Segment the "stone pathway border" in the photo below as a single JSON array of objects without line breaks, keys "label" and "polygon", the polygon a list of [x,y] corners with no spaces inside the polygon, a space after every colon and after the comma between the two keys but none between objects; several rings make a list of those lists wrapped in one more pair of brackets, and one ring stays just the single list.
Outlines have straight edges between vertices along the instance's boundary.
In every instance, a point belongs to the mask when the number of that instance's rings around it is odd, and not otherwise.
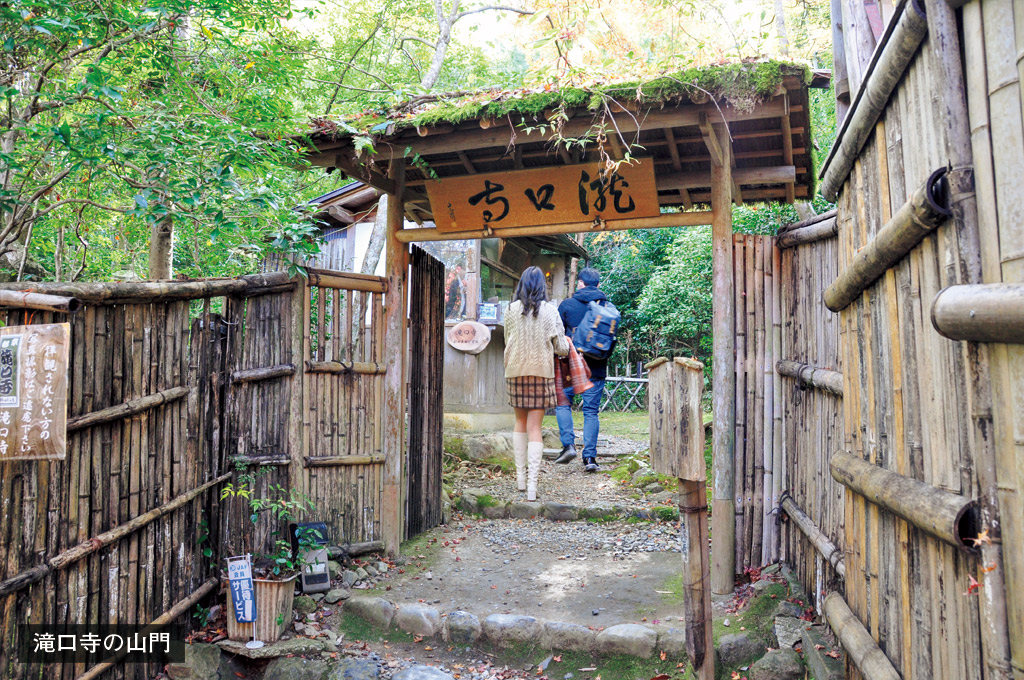
[{"label": "stone pathway border", "polygon": [[616,504],[597,504],[590,506],[578,506],[549,501],[510,501],[496,498],[481,489],[468,488],[463,490],[459,507],[463,512],[480,515],[488,519],[530,519],[536,517],[546,518],[555,521],[572,521],[592,519],[611,520],[629,517],[653,521],[678,519],[678,510],[670,505],[645,508],[629,508]]},{"label": "stone pathway border", "polygon": [[345,602],[343,609],[380,628],[389,629],[392,625],[408,633],[426,638],[439,636],[450,644],[468,646],[484,640],[502,648],[529,641],[549,650],[567,650],[600,654],[625,654],[648,659],[657,652],[664,652],[667,656],[681,659],[685,657],[685,630],[681,627],[666,627],[659,629],[637,624],[620,624],[598,631],[574,623],[545,620],[526,615],[494,614],[481,618],[475,614],[461,610],[444,613],[433,607],[420,604],[395,604],[384,598],[369,596],[354,596]]}]

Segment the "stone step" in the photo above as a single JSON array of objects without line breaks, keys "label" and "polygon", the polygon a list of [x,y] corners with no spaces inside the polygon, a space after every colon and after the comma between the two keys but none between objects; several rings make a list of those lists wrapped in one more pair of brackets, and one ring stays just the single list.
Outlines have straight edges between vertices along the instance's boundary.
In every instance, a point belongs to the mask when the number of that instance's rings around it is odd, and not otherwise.
[{"label": "stone step", "polygon": [[[802,647],[805,661],[810,670],[811,675],[817,680],[843,680],[845,663],[843,652],[834,648],[827,640],[825,636],[825,625],[813,625],[805,628],[802,637]],[[827,652],[839,652],[839,658],[828,656]]]}]

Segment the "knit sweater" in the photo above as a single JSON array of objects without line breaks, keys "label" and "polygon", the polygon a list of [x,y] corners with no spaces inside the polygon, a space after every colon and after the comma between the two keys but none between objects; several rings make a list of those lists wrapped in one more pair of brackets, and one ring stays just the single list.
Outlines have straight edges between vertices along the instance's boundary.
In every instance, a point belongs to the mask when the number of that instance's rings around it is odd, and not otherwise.
[{"label": "knit sweater", "polygon": [[554,355],[565,356],[568,352],[568,343],[562,322],[555,306],[549,302],[542,303],[536,317],[531,313],[523,316],[523,303],[517,300],[510,305],[504,316],[505,349],[504,354],[505,378],[513,378],[527,376],[554,378]]}]

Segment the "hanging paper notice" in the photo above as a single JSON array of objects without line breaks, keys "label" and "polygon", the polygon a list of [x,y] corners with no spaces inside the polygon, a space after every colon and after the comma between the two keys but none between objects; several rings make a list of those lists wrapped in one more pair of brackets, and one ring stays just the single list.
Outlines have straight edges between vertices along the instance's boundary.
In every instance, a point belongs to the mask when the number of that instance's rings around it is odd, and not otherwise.
[{"label": "hanging paper notice", "polygon": [[248,555],[238,557],[228,558],[228,571],[231,599],[236,620],[240,623],[250,623],[255,621],[256,613],[256,607],[252,577],[251,563]]},{"label": "hanging paper notice", "polygon": [[0,328],[0,460],[64,459],[66,455],[66,422],[67,373],[70,341],[70,324],[64,323],[8,327]]}]

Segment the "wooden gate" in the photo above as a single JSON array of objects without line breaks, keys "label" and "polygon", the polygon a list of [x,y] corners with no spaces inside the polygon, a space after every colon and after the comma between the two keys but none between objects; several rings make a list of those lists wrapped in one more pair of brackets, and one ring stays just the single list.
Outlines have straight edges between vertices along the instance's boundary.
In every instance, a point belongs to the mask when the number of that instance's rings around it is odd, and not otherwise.
[{"label": "wooden gate", "polygon": [[442,386],[444,355],[444,264],[414,245],[411,255],[412,275],[410,286],[410,308],[409,331],[410,336],[409,409],[409,446],[408,451],[405,538],[409,538],[440,524],[442,516],[441,482],[442,466],[443,393]]}]

